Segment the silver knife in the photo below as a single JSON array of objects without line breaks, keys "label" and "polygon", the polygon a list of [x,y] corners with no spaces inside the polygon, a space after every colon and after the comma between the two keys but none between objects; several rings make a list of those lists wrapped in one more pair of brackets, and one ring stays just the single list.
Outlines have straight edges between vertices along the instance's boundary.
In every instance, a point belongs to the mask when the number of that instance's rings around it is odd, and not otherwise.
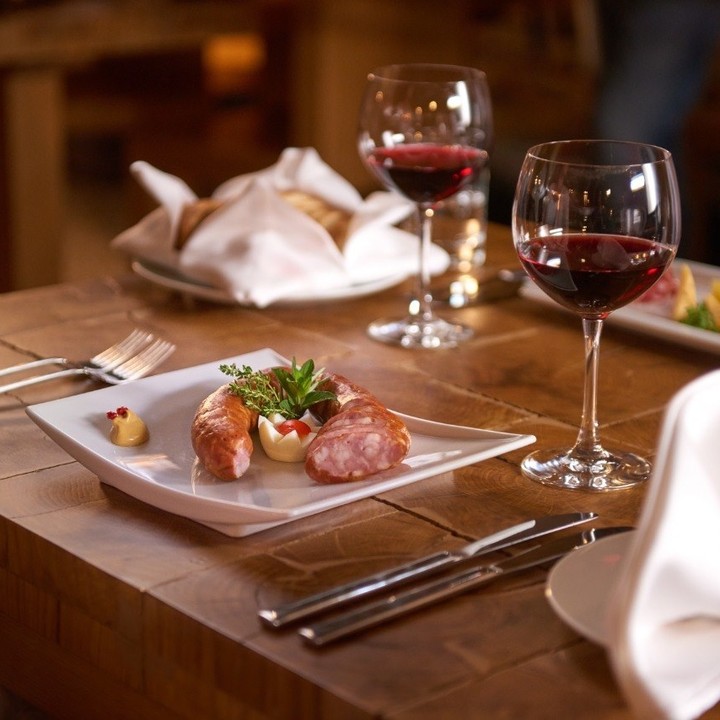
[{"label": "silver knife", "polygon": [[527,521],[513,526],[471,543],[456,551],[447,551],[431,555],[387,571],[381,572],[293,602],[273,608],[259,609],[259,617],[273,628],[281,628],[292,622],[307,618],[318,613],[418,578],[437,573],[461,561],[479,556],[598,518],[596,513],[578,513],[551,516]]},{"label": "silver knife", "polygon": [[524,552],[496,563],[477,566],[415,586],[331,618],[299,629],[298,633],[313,645],[321,646],[382,623],[390,619],[476,588],[499,577],[551,562],[582,546],[587,545],[602,537],[634,529],[630,527],[614,527],[610,528],[593,529],[546,541]]}]

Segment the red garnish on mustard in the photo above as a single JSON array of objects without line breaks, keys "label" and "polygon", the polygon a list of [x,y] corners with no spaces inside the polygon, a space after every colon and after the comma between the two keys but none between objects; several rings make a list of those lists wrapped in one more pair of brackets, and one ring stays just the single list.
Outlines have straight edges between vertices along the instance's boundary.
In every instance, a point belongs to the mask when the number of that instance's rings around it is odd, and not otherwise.
[{"label": "red garnish on mustard", "polygon": [[113,443],[120,446],[130,447],[140,445],[148,441],[149,437],[149,432],[146,425],[138,415],[125,406],[121,406],[114,411],[107,411],[106,416],[112,423],[110,438]]}]

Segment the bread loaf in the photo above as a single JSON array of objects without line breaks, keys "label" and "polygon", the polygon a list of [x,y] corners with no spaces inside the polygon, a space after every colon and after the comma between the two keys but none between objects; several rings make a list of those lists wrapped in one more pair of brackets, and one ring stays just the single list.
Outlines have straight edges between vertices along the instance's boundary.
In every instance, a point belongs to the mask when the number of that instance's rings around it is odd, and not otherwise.
[{"label": "bread loaf", "polygon": [[302,191],[290,190],[281,193],[282,197],[295,208],[303,212],[322,226],[330,235],[342,251],[347,235],[348,226],[351,218],[350,213],[330,204],[318,197]]},{"label": "bread loaf", "polygon": [[185,204],[182,210],[181,216],[174,242],[175,249],[180,250],[184,247],[191,235],[206,218],[216,210],[222,206],[222,201],[211,198],[203,198],[191,203]]},{"label": "bread loaf", "polygon": [[[323,227],[330,235],[341,251],[347,236],[348,226],[351,218],[351,214],[330,204],[318,197],[302,191],[291,190],[280,193],[281,197],[296,209],[304,213]],[[183,208],[174,244],[176,250],[182,250],[192,234],[206,218],[223,205],[222,201],[211,198],[205,198],[186,204]]]}]

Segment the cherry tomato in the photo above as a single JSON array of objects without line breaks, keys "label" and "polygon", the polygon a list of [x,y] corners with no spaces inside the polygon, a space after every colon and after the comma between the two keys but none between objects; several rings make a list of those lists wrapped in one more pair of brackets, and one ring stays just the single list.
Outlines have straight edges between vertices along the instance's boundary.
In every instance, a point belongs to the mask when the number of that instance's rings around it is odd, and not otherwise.
[{"label": "cherry tomato", "polygon": [[301,420],[293,419],[289,419],[275,426],[275,429],[282,435],[286,435],[295,430],[300,438],[308,435],[311,431],[311,427]]}]

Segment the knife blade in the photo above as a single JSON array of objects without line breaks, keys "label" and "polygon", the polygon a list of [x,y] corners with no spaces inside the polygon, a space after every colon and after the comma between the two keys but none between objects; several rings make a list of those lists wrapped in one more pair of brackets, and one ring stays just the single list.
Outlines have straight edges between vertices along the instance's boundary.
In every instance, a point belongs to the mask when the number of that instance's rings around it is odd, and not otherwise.
[{"label": "knife blade", "polygon": [[554,561],[578,548],[615,533],[629,531],[632,527],[612,527],[610,528],[592,529],[562,537],[548,540],[522,553],[495,563],[466,568],[452,574],[411,587],[385,598],[368,603],[339,615],[299,629],[298,633],[310,644],[321,646],[375,626],[401,615],[471,590],[500,577]]},{"label": "knife blade", "polygon": [[271,627],[278,629],[297,621],[306,619],[318,613],[418,578],[437,573],[465,559],[482,555],[595,519],[598,514],[576,512],[530,520],[507,528],[469,544],[458,550],[437,553],[386,571],[371,575],[278,607],[260,609],[258,613],[261,619]]}]

